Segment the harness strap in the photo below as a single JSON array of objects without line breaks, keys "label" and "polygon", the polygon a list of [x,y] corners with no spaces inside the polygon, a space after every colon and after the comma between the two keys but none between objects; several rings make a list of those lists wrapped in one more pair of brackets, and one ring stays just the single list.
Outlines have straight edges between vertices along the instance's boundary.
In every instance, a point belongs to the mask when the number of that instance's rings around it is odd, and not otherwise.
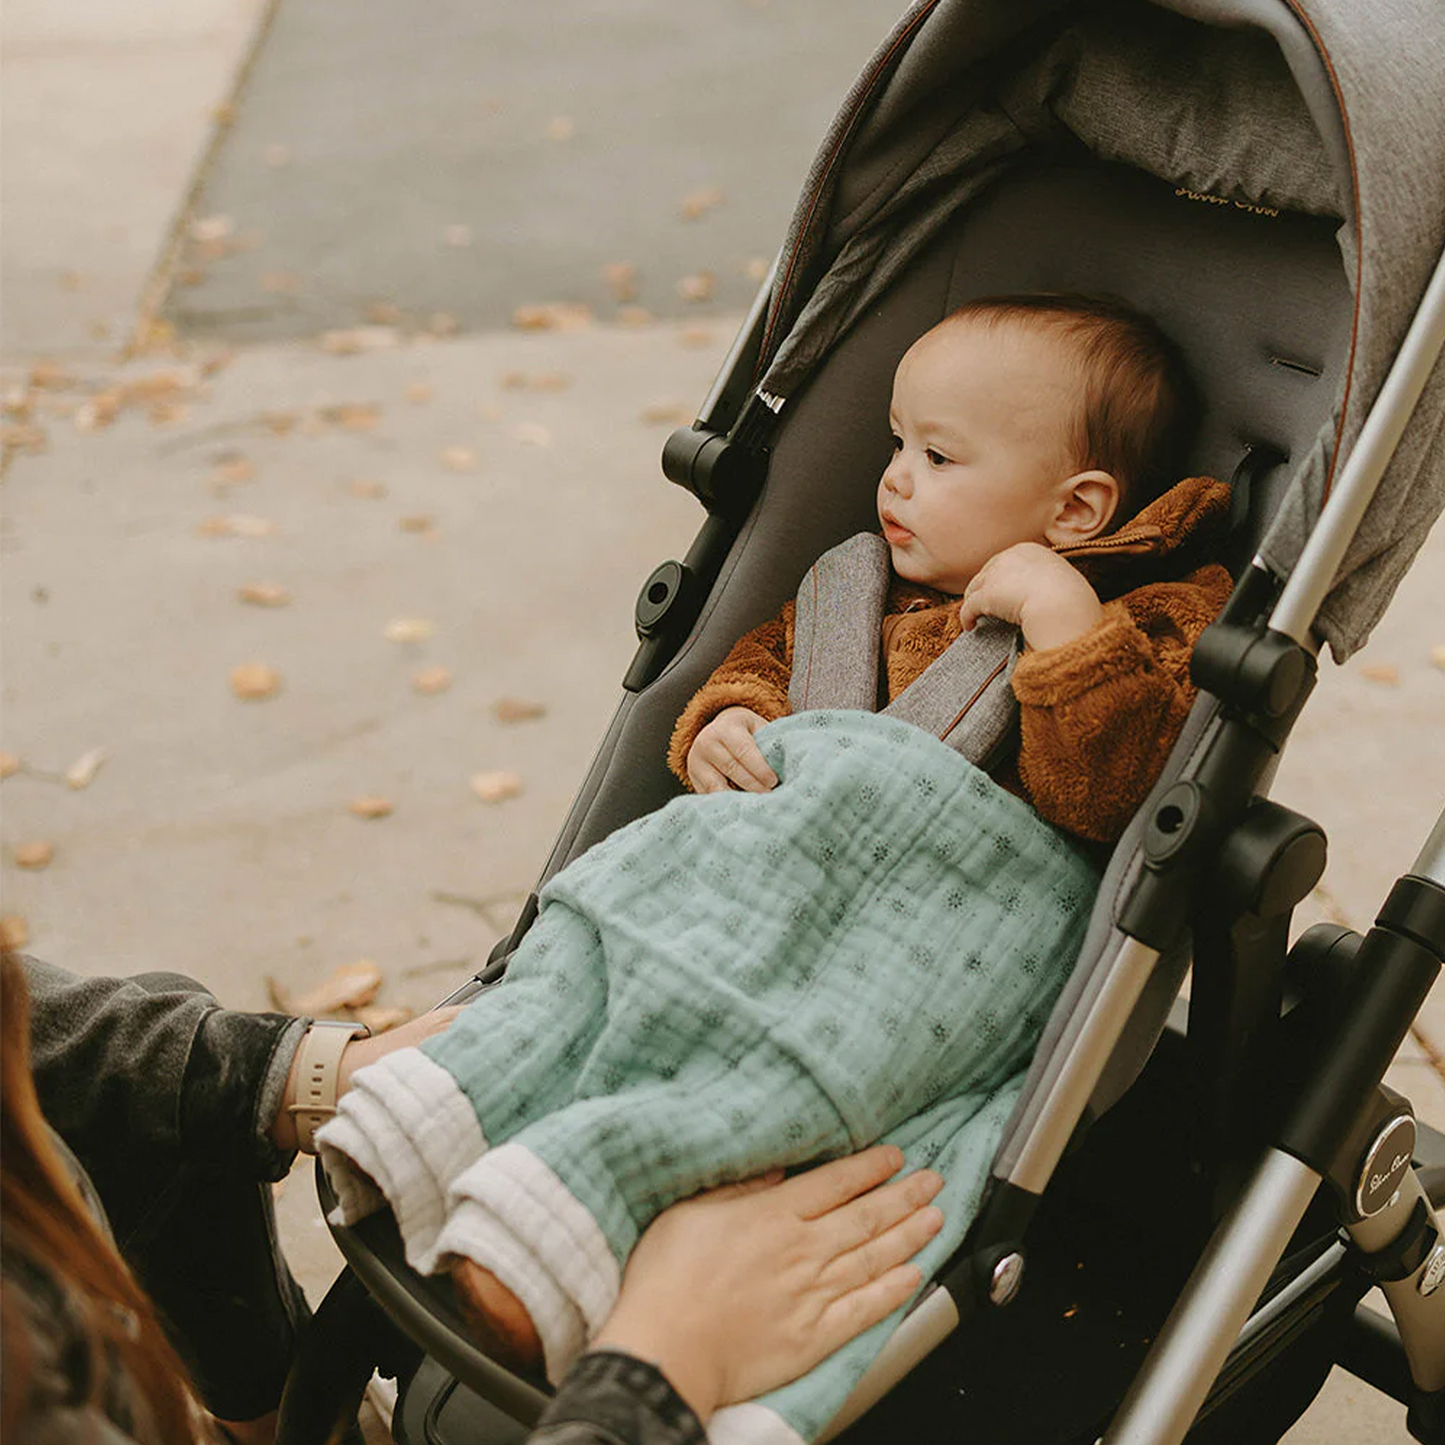
[{"label": "harness strap", "polygon": [[[859,533],[825,553],[804,578],[796,599],[793,658],[789,692],[791,711],[832,708],[877,711],[882,627],[891,572],[887,542],[875,533]],[[941,739],[975,764],[986,767],[1013,736],[1019,710],[1009,681],[1020,650],[1017,628],[986,617],[970,632],[963,633],[881,712],[918,727]]]}]

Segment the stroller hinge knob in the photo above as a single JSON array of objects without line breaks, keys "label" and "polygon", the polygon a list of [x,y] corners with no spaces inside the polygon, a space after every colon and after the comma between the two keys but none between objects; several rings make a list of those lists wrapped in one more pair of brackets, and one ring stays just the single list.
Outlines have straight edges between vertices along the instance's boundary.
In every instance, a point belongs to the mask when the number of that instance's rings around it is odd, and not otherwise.
[{"label": "stroller hinge knob", "polygon": [[991,1272],[988,1293],[989,1302],[996,1306],[1008,1305],[1017,1294],[1022,1281],[1025,1263],[1023,1256],[1017,1252],[1010,1252],[997,1261]]}]

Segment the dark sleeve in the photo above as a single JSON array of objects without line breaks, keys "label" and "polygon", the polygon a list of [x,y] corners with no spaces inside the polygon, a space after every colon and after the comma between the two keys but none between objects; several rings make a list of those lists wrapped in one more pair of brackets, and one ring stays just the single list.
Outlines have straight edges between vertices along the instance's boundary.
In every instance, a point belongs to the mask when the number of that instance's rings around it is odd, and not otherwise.
[{"label": "dark sleeve", "polygon": [[136,1167],[169,1168],[184,1160],[246,1167],[259,1179],[279,1179],[291,1161],[274,1148],[266,1135],[306,1022],[277,1014],[254,1014],[223,1009],[203,986],[176,974],[146,974],[131,979],[85,978],[29,957],[22,962],[30,992],[32,1061],[39,1101],[47,1119],[90,1171],[94,1162],[130,1157]]},{"label": "dark sleeve", "polygon": [[527,1445],[706,1445],[706,1435],[697,1417],[655,1366],[625,1353],[601,1350],[582,1355],[569,1371]]}]

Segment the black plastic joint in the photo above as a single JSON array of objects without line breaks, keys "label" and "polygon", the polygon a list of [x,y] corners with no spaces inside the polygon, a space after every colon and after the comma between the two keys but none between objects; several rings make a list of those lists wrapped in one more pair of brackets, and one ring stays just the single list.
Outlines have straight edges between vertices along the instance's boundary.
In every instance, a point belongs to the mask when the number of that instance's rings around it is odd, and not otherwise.
[{"label": "black plastic joint", "polygon": [[1409,938],[1445,962],[1445,889],[1431,880],[1408,873],[1397,880],[1378,916],[1379,925]]},{"label": "black plastic joint", "polygon": [[642,585],[635,606],[635,627],[639,640],[646,641],[675,629],[685,610],[691,594],[693,577],[686,565],[674,559],[659,565]]},{"label": "black plastic joint", "polygon": [[1203,632],[1191,658],[1191,676],[1197,685],[1230,705],[1273,721],[1289,716],[1313,682],[1316,665],[1314,658],[1288,635],[1219,621]]},{"label": "black plastic joint", "polygon": [[1410,1278],[1428,1259],[1439,1240],[1439,1232],[1433,1221],[1430,1206],[1421,1198],[1398,1236],[1381,1250],[1367,1254],[1351,1243],[1349,1249],[1352,1266],[1375,1284],[1400,1281]]},{"label": "black plastic joint", "polygon": [[767,454],[716,432],[694,426],[675,430],[665,443],[662,455],[662,468],[668,479],[693,493],[710,512],[739,515],[749,508],[759,492],[767,471]]}]

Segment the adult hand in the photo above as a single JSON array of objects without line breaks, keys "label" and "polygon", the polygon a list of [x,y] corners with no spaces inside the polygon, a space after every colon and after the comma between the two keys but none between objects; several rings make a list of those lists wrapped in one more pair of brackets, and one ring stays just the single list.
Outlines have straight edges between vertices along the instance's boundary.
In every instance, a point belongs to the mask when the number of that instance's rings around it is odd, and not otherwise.
[{"label": "adult hand", "polygon": [[992,556],[971,580],[964,592],[959,614],[964,631],[972,630],[980,616],[992,616],[1019,626],[1029,647],[1039,650],[1062,645],[1091,629],[1104,614],[1094,589],[1070,563],[1049,548],[1038,543],[1018,543]]},{"label": "adult hand", "polygon": [[940,1230],[943,1215],[929,1204],[944,1182],[932,1171],[919,1171],[885,1184],[903,1165],[903,1154],[894,1146],[877,1146],[783,1181],[780,1173],[714,1190],[673,1206],[657,1218],[642,1237],[627,1264],[617,1305],[592,1346],[623,1351],[655,1363],[704,1422],[722,1405],[752,1398],[799,1376],[904,1303],[923,1281],[919,1268],[906,1262]]},{"label": "adult hand", "polygon": [[[450,1026],[464,1006],[457,1005],[429,1011],[388,1032],[348,1041],[338,1063],[337,1094],[338,1099],[348,1090],[354,1072],[398,1049],[419,1044]],[[297,1147],[296,1126],[289,1109],[296,1101],[298,1082],[296,1072],[299,1050],[285,1085],[281,1106],[269,1132],[272,1140],[279,1149],[289,1152]]]},{"label": "adult hand", "polygon": [[766,792],[775,787],[779,780],[755,743],[753,735],[768,719],[741,705],[724,709],[700,731],[687,755],[688,778],[696,793],[727,791],[731,787],[750,792]]}]

